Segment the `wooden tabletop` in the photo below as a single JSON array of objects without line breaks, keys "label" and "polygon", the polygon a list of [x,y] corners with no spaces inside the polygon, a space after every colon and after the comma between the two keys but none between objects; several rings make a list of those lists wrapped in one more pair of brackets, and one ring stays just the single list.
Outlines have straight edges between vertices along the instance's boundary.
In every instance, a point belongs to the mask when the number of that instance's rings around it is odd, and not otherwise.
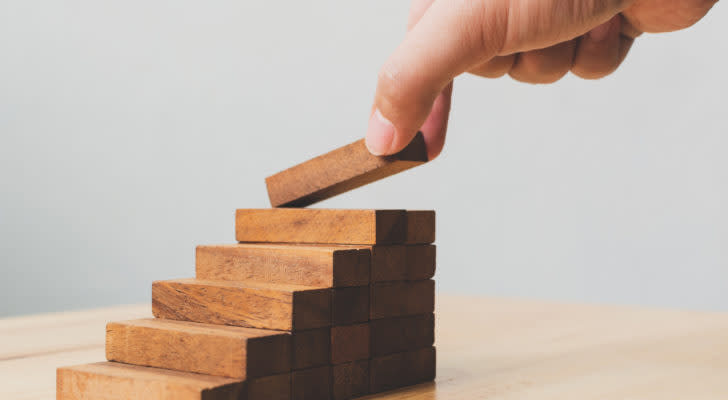
[{"label": "wooden tabletop", "polygon": [[[440,295],[437,308],[437,324],[438,376],[436,382],[366,398],[373,399],[616,399],[622,400],[669,399],[728,399],[728,314],[717,313],[569,304]],[[149,306],[128,306],[79,312],[5,319],[0,322],[0,400],[55,399],[55,367],[104,360],[104,328],[105,322],[150,316]]]}]

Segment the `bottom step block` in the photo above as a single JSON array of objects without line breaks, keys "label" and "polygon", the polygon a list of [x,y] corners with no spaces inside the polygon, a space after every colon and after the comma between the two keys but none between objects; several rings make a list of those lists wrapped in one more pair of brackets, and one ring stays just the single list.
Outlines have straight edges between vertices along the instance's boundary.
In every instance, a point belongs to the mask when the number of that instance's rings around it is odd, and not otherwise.
[{"label": "bottom step block", "polygon": [[325,366],[294,371],[292,373],[292,400],[330,400],[331,396],[331,366]]},{"label": "bottom step block", "polygon": [[345,400],[365,395],[369,393],[369,359],[342,364],[332,366],[332,400]]},{"label": "bottom step block", "polygon": [[381,357],[373,358],[370,362],[370,393],[376,393],[428,381],[434,380],[436,372],[436,352],[434,347],[430,347],[413,351],[393,354]]},{"label": "bottom step block", "polygon": [[57,372],[57,400],[111,400],[124,399],[149,400],[289,400],[291,395],[291,374],[285,374],[255,379],[247,382],[228,378],[117,363],[101,362],[98,363],[59,368]]}]

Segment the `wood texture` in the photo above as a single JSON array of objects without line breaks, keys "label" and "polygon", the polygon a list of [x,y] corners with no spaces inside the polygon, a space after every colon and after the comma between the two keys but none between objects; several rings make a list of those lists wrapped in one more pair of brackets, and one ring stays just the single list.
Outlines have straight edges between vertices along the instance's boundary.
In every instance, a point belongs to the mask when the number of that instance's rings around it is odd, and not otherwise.
[{"label": "wood texture", "polygon": [[137,365],[154,367],[219,376],[244,379],[285,373],[291,371],[291,335],[277,331],[203,324],[189,322],[158,319],[143,319],[108,323],[106,330],[106,352],[107,360]]},{"label": "wood texture", "polygon": [[373,357],[413,350],[421,348],[431,347],[434,343],[435,335],[434,314],[425,314],[412,316],[380,319],[370,321],[371,349],[372,358]]},{"label": "wood texture", "polygon": [[369,360],[361,360],[332,366],[332,400],[344,400],[365,395],[369,393]]},{"label": "wood texture", "polygon": [[319,246],[260,244],[243,243],[228,245],[198,246],[196,252],[196,275],[197,279],[215,280],[248,281],[327,287],[365,286],[369,284],[370,268],[370,252],[364,249],[348,249],[339,247]]},{"label": "wood texture", "polygon": [[115,363],[97,363],[93,364],[59,368],[57,372],[57,400],[89,400],[110,399],[161,400],[238,400],[247,398],[244,383],[233,379],[189,373]]},{"label": "wood texture", "polygon": [[435,242],[436,215],[434,210],[411,210],[407,214],[406,244],[427,244]]},{"label": "wood texture", "polygon": [[407,237],[407,215],[405,210],[354,210],[332,209],[239,209],[236,213],[236,241],[241,242],[313,243],[320,244],[392,244],[403,243]]},{"label": "wood texture", "polygon": [[329,326],[331,322],[331,289],[315,289],[304,286],[231,281],[227,282],[188,279],[153,282],[152,291],[152,309],[155,317],[221,325],[229,325],[286,331],[311,329]]},{"label": "wood texture", "polygon": [[329,400],[331,397],[331,366],[325,366],[301,370],[296,370],[292,372],[292,400]]},{"label": "wood texture", "polygon": [[415,245],[337,245],[342,248],[362,250],[366,249],[371,252],[370,283],[409,280],[423,280],[430,279],[434,276],[436,267],[436,246],[429,244],[417,244]]},{"label": "wood texture", "polygon": [[367,149],[363,139],[342,147],[266,178],[266,183],[272,207],[304,207],[422,164],[427,161],[427,152],[423,136],[419,132],[407,147],[395,155],[383,157],[372,155]]},{"label": "wood texture", "polygon": [[[330,349],[331,347],[331,364],[341,364],[359,360],[368,359],[370,356],[370,327],[369,323],[352,325],[336,326],[331,328]],[[395,335],[399,333],[394,332]]]},{"label": "wood texture", "polygon": [[370,362],[370,392],[375,393],[434,380],[436,372],[436,362],[435,347],[421,349],[373,358]]},{"label": "wood texture", "polygon": [[371,298],[370,319],[377,319],[431,313],[434,311],[435,294],[435,285],[433,280],[424,280],[422,281],[384,282],[371,285]]},{"label": "wood texture", "polygon": [[366,322],[369,320],[370,310],[370,286],[363,286],[357,287],[337,288],[332,290],[332,308],[331,325],[347,325]]},{"label": "wood texture", "polygon": [[331,328],[316,329],[296,332],[293,335],[293,370],[304,369],[330,364],[331,355]]}]

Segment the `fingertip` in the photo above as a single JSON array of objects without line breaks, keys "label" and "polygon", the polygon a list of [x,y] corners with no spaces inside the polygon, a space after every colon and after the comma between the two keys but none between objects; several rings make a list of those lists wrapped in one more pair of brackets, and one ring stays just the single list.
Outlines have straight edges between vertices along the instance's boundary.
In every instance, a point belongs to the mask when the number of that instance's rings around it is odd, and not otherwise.
[{"label": "fingertip", "polygon": [[396,134],[396,130],[394,126],[389,120],[384,117],[378,109],[375,110],[370,117],[366,136],[365,143],[369,151],[374,155],[380,156],[392,154],[391,150]]}]

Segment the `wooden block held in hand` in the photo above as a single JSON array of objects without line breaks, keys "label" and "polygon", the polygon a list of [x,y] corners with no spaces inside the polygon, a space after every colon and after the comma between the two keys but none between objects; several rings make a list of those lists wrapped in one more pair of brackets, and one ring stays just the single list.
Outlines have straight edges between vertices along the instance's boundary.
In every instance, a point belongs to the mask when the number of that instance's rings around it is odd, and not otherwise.
[{"label": "wooden block held in hand", "polygon": [[369,320],[370,308],[370,286],[338,288],[332,289],[332,317],[331,321],[332,325],[346,325],[366,322]]},{"label": "wooden block held in hand", "polygon": [[247,398],[244,382],[235,379],[153,368],[117,363],[102,362],[91,364],[59,368],[57,372],[57,400],[66,400],[129,399],[142,400],[238,400]]},{"label": "wooden block held in hand", "polygon": [[370,356],[370,327],[368,322],[363,324],[337,326],[331,327],[331,364],[341,364],[359,360],[368,359]]},{"label": "wooden block held in hand", "polygon": [[292,371],[292,400],[329,400],[331,397],[331,366],[319,367],[301,370]]},{"label": "wooden block held in hand", "polygon": [[331,332],[330,328],[321,328],[317,329],[296,332],[292,335],[293,343],[293,359],[292,361],[294,370],[311,368],[330,364],[331,352]]},{"label": "wooden block held in hand", "polygon": [[241,242],[311,243],[322,244],[374,244],[385,243],[390,244],[403,243],[407,237],[407,213],[403,210],[355,210],[333,209],[239,209],[236,213],[236,241]]},{"label": "wooden block held in hand", "polygon": [[372,155],[368,150],[363,139],[342,147],[266,178],[266,183],[272,207],[304,207],[425,163],[428,159],[423,135],[419,132],[407,147],[395,155],[382,157]]},{"label": "wooden block held in hand", "polygon": [[213,281],[189,279],[158,281],[153,283],[152,292],[152,309],[155,317],[204,323],[290,331],[319,328],[329,326],[331,322],[331,289],[318,289],[304,286],[231,281]]},{"label": "wooden block held in hand", "polygon": [[243,379],[286,373],[291,370],[291,335],[276,331],[226,326],[202,324],[190,322],[158,319],[143,319],[108,323],[106,329],[106,356],[108,360],[143,366],[147,366],[181,371]]},{"label": "wooden block held in hand", "polygon": [[371,345],[371,353],[373,357],[413,350],[432,346],[434,343],[434,331],[435,325],[434,314],[424,314],[412,316],[389,318],[373,320],[370,323]]},{"label": "wooden block held in hand", "polygon": [[332,400],[344,400],[365,395],[369,393],[369,360],[361,360],[348,363],[336,365],[332,366]]},{"label": "wooden block held in hand", "polygon": [[374,358],[370,361],[370,393],[376,393],[401,387],[434,380],[436,373],[436,356],[434,347],[421,349]]},{"label": "wooden block held in hand", "polygon": [[370,266],[370,252],[363,249],[348,249],[339,247],[240,243],[228,245],[198,246],[196,252],[196,278],[206,280],[251,281],[324,287],[364,286],[369,284]]},{"label": "wooden block held in hand", "polygon": [[390,282],[378,283],[371,285],[371,298],[370,319],[375,319],[395,317],[430,313],[434,312],[435,290],[435,285],[433,280],[425,280],[421,281],[412,281]]},{"label": "wooden block held in hand", "polygon": [[429,210],[415,210],[407,212],[407,225],[406,244],[427,244],[435,242],[435,224],[436,216],[435,211]]}]

